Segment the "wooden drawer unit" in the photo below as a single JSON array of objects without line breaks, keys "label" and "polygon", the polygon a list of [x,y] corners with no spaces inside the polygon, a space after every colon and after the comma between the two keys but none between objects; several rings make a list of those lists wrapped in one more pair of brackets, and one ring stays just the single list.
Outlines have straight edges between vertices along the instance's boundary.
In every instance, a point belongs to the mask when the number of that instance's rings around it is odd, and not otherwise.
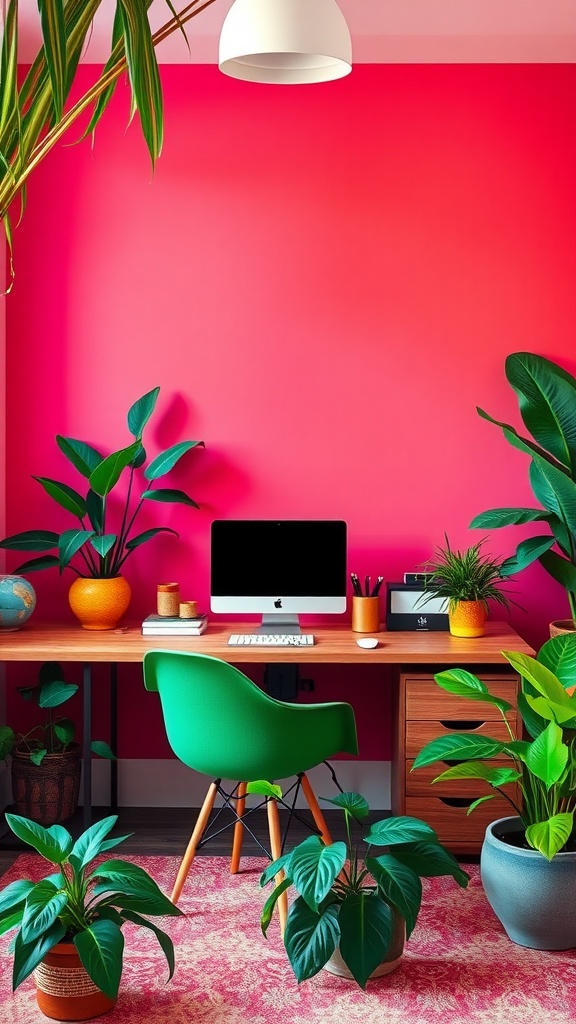
[{"label": "wooden drawer unit", "polygon": [[[400,672],[396,717],[395,776],[393,780],[393,813],[413,815],[427,821],[437,832],[441,841],[455,854],[472,855],[479,854],[487,825],[494,819],[511,814],[511,805],[499,793],[468,815],[466,810],[474,800],[490,792],[489,787],[479,780],[461,780],[432,784],[432,780],[450,765],[441,762],[411,771],[414,759],[425,744],[442,734],[465,733],[489,736],[503,740],[509,739],[509,733],[498,709],[489,704],[467,700],[444,691],[436,683],[431,672]],[[509,701],[513,706],[507,716],[514,735],[520,735],[521,723],[515,706],[520,680],[513,672],[477,671],[477,675],[486,683],[492,693]],[[508,788],[514,800],[518,800],[517,786]]]}]

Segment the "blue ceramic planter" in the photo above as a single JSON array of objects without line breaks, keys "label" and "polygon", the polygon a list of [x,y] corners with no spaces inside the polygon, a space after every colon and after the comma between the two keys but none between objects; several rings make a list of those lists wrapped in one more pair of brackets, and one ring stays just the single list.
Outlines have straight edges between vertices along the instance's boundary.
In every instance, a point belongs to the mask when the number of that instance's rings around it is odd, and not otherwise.
[{"label": "blue ceramic planter", "polygon": [[562,950],[576,947],[576,852],[561,852],[550,861],[537,851],[515,847],[495,838],[494,831],[509,833],[517,830],[521,827],[519,818],[503,818],[488,825],[481,853],[481,878],[488,901],[512,941],[519,945],[542,950]]}]

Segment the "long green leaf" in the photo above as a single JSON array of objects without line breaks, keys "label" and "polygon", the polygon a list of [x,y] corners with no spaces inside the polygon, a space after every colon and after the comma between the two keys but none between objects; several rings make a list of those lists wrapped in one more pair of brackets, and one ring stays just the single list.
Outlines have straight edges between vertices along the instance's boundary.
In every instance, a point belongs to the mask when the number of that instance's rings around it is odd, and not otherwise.
[{"label": "long green leaf", "polygon": [[410,868],[400,862],[391,854],[384,854],[375,858],[367,857],[365,861],[366,866],[376,881],[379,889],[386,901],[394,906],[404,919],[406,926],[406,938],[410,937],[415,926],[421,905],[422,895],[422,884],[419,876]]},{"label": "long green leaf", "polygon": [[526,427],[538,443],[564,465],[576,472],[576,419],[574,412],[576,401],[576,383],[572,377],[549,359],[532,353],[518,352],[508,356],[505,363],[505,372],[508,381],[518,396],[520,413]]},{"label": "long green leaf", "polygon": [[430,765],[438,761],[454,760],[483,759],[495,757],[505,749],[505,744],[498,740],[480,735],[467,734],[446,734],[431,741],[422,748],[417,755],[414,761],[413,769]]},{"label": "long green leaf", "polygon": [[341,905],[339,917],[340,932],[340,954],[359,986],[364,989],[371,974],[384,959],[389,948],[393,932],[393,922],[391,909],[376,892],[362,891],[348,894]]},{"label": "long green leaf", "polygon": [[569,751],[567,746],[562,739],[562,731],[556,723],[551,721],[545,730],[530,745],[526,758],[526,764],[530,772],[544,783],[548,790],[562,777],[568,761]]},{"label": "long green leaf", "polygon": [[39,551],[52,549],[58,545],[59,538],[59,534],[52,531],[42,530],[29,530],[11,536],[0,542],[0,548],[11,550],[30,551]]},{"label": "long green leaf", "polygon": [[364,797],[357,793],[353,792],[338,793],[332,798],[323,797],[322,799],[346,811],[355,818],[359,819],[363,819],[367,817],[369,813],[369,806]]},{"label": "long green leaf", "polygon": [[486,703],[499,708],[504,714],[511,709],[512,705],[504,699],[492,695],[485,684],[476,676],[464,669],[454,668],[435,674],[434,679],[440,687],[451,694]]},{"label": "long green leaf", "polygon": [[[141,438],[145,427],[151,416],[154,411],[160,390],[160,387],[157,386],[143,396],[134,403],[129,410],[127,416],[127,422],[130,433],[137,439]],[[117,11],[117,17],[120,17],[118,10]]]},{"label": "long green leaf", "polygon": [[469,875],[462,869],[453,855],[446,849],[438,843],[426,842],[410,843],[403,847],[394,847],[394,857],[403,864],[410,868],[420,876],[428,877],[448,875],[452,876],[460,887],[466,888],[469,880]]},{"label": "long green leaf", "polygon": [[42,33],[45,55],[52,86],[53,110],[53,119],[56,123],[61,118],[64,104],[66,83],[66,37],[64,21],[64,11],[63,0],[39,0],[38,4],[42,29]]},{"label": "long green leaf", "polygon": [[163,123],[162,92],[150,25],[147,18],[145,7],[140,0],[119,0],[123,23],[125,48],[129,77],[132,90],[133,103],[139,112],[142,130],[153,164],[162,150]]},{"label": "long green leaf", "polygon": [[32,846],[35,850],[52,863],[59,864],[66,860],[68,852],[46,828],[26,818],[7,812],[5,816],[5,820],[15,835],[28,845]]},{"label": "long green leaf", "polygon": [[170,471],[182,457],[185,453],[198,446],[204,446],[204,441],[189,441],[176,444],[158,455],[149,465],[144,472],[145,478],[149,480],[155,480],[161,477]]},{"label": "long green leaf", "polygon": [[12,986],[14,990],[30,975],[49,951],[63,939],[66,933],[66,929],[63,923],[57,918],[43,935],[29,943],[24,943],[21,931],[17,934],[14,944]]},{"label": "long green leaf", "polygon": [[126,542],[126,549],[131,550],[145,543],[160,533],[168,533],[178,537],[178,533],[174,529],[167,527],[160,527],[158,528],[151,528],[132,538]]},{"label": "long green leaf", "polygon": [[537,654],[537,661],[545,665],[560,681],[565,688],[576,685],[576,633],[566,633],[551,638],[544,643]]},{"label": "long green leaf", "polygon": [[544,821],[528,826],[526,830],[526,838],[529,844],[545,856],[547,860],[551,860],[563,847],[570,837],[573,830],[573,812],[561,812]]},{"label": "long green leaf", "polygon": [[0,914],[4,914],[7,911],[11,911],[24,904],[27,895],[34,887],[34,883],[28,880],[17,880],[4,887],[0,892]]},{"label": "long green leaf", "polygon": [[141,498],[165,503],[171,503],[182,504],[199,509],[199,505],[182,491],[178,489],[159,488],[144,491],[141,495]]},{"label": "long green leaf", "polygon": [[332,904],[320,915],[314,912],[302,898],[298,897],[291,906],[288,914],[284,936],[284,942],[288,958],[298,982],[306,980],[318,973],[327,962],[339,943],[340,937],[340,929],[338,921],[338,904]]},{"label": "long green leaf", "polygon": [[84,498],[77,491],[65,484],[48,478],[33,476],[33,479],[37,480],[48,494],[51,497],[62,507],[76,516],[81,520],[86,514],[86,504]]},{"label": "long green leaf", "polygon": [[111,491],[118,481],[123,470],[132,462],[140,447],[140,443],[138,441],[112,454],[103,460],[90,475],[89,482],[91,489],[101,496],[105,496]]},{"label": "long green leaf", "polygon": [[553,536],[537,536],[520,542],[514,555],[503,561],[501,568],[501,573],[503,577],[508,577],[516,574],[540,558],[555,542]]},{"label": "long green leaf", "polygon": [[372,845],[385,846],[427,839],[436,839],[436,833],[427,823],[419,819],[407,815],[398,817],[392,817],[374,823],[364,838],[364,842]]},{"label": "long green leaf", "polygon": [[346,846],[344,842],[336,842],[329,846],[325,846],[318,836],[311,836],[298,845],[292,852],[290,864],[290,874],[294,884],[305,901],[313,911],[318,912],[318,906],[327,895],[334,881],[342,870],[346,860]]},{"label": "long green leaf", "polygon": [[547,668],[546,664],[540,662],[535,658],[518,652],[502,651],[503,655],[516,671],[533,686],[535,690],[547,700],[564,709],[572,715],[576,713],[576,701],[572,700],[555,674]]},{"label": "long green leaf", "polygon": [[2,49],[0,63],[0,147],[4,155],[5,167],[8,154],[5,147],[5,140],[13,134],[17,139],[20,134],[20,109],[18,97],[17,77],[18,73],[18,2],[8,3],[5,22],[3,28]]},{"label": "long green leaf", "polygon": [[38,703],[41,708],[53,708],[59,706],[71,698],[78,690],[78,684],[69,684],[61,680],[56,680],[45,683],[41,686]]},{"label": "long green leaf", "polygon": [[74,858],[74,863],[77,870],[82,869],[101,852],[102,844],[105,838],[114,827],[118,819],[118,815],[111,815],[97,822],[86,830],[75,843],[70,855],[70,859]]},{"label": "long green leaf", "polygon": [[72,438],[64,437],[60,435],[56,435],[56,443],[65,456],[78,471],[87,479],[98,465],[103,461],[103,456],[92,446],[82,441]]},{"label": "long green leaf", "polygon": [[476,516],[469,525],[470,528],[479,528],[487,530],[491,530],[511,525],[522,525],[530,522],[541,521],[547,519],[547,514],[540,509],[505,507],[501,507],[488,510]]},{"label": "long green leaf", "polygon": [[115,922],[105,919],[97,919],[86,929],[74,936],[74,943],[86,972],[101,991],[111,999],[116,999],[122,972],[123,960],[124,938],[121,930]]},{"label": "long green leaf", "polygon": [[544,508],[558,516],[565,524],[570,533],[576,534],[576,482],[564,472],[542,459],[535,457],[530,467],[530,482],[537,500],[541,502]]},{"label": "long green leaf", "polygon": [[22,921],[22,939],[24,943],[29,943],[40,938],[52,925],[56,921],[68,902],[68,895],[64,892],[59,892],[54,884],[46,879],[36,884],[27,897],[25,910]]},{"label": "long green leaf", "polygon": [[152,931],[164,953],[168,965],[169,971],[168,982],[173,977],[175,965],[174,947],[171,939],[169,935],[161,929],[141,915],[124,909],[122,915],[125,919],[141,927],[144,927]]},{"label": "long green leaf", "polygon": [[66,567],[74,556],[93,536],[93,531],[77,529],[63,531],[60,537],[59,544],[59,561],[61,569]]},{"label": "long green leaf", "polygon": [[59,558],[53,555],[47,555],[32,559],[21,564],[15,569],[15,573],[20,573],[24,574],[49,568],[58,566],[60,565]]}]

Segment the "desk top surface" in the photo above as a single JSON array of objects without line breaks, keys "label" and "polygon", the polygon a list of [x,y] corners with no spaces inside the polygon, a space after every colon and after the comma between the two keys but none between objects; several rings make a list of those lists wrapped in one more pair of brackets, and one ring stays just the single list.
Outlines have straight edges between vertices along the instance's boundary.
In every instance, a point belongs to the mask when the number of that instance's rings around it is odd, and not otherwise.
[{"label": "desk top surface", "polygon": [[230,633],[248,633],[256,630],[255,622],[247,623],[211,621],[204,635],[182,637],[142,636],[139,624],[121,627],[116,630],[90,631],[71,624],[27,624],[15,632],[0,632],[0,661],[38,661],[136,663],[141,661],[146,651],[156,649],[193,651],[210,655],[237,664],[276,662],[305,664],[324,663],[358,664],[367,663],[416,665],[421,664],[503,664],[502,650],[517,651],[533,656],[534,650],[505,622],[487,622],[485,635],[481,638],[459,639],[446,632],[392,632],[382,631],[372,634],[380,640],[377,648],[368,650],[359,647],[356,642],[361,636],[346,626],[313,625],[304,627],[304,631],[313,633],[316,640],[314,646],[304,648],[282,647],[230,647],[227,642]]}]

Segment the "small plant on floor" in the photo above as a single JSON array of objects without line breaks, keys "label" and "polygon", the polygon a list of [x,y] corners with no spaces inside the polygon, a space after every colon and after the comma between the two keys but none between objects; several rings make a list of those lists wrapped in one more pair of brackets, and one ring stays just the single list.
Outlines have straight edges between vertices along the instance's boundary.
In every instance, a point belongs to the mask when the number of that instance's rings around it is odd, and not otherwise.
[{"label": "small plant on floor", "polygon": [[[18,691],[25,701],[35,704],[39,710],[45,712],[44,719],[26,732],[16,731],[8,725],[0,725],[0,759],[4,760],[15,750],[28,755],[33,764],[40,766],[47,754],[62,754],[69,750],[74,743],[76,731],[75,723],[69,718],[54,714],[53,710],[67,702],[78,691],[78,685],[64,682],[61,665],[55,662],[46,662],[40,667],[38,685],[31,687],[19,687]],[[91,744],[91,752],[105,758],[115,759],[114,753],[106,742],[94,739]]]},{"label": "small plant on floor", "polygon": [[103,861],[93,867],[95,858],[115,847],[128,837],[106,838],[116,823],[118,816],[110,816],[93,825],[75,841],[63,826],[55,825],[47,829],[26,818],[7,813],[6,821],[16,836],[35,850],[56,868],[56,872],[35,883],[26,879],[13,882],[0,892],[0,933],[17,929],[11,948],[13,955],[13,991],[29,976],[53,947],[63,942],[73,943],[87,973],[97,987],[110,999],[116,999],[123,968],[124,935],[121,927],[126,921],[153,931],[167,960],[170,979],[174,970],[174,947],[169,936],[149,920],[149,916],[178,916],[182,913],[161,891],[155,881],[140,867],[132,863],[114,859]]},{"label": "small plant on floor", "polygon": [[[325,845],[317,835],[311,836],[269,866],[261,876],[260,883],[264,887],[282,870],[286,876],[275,888],[265,904],[261,919],[262,931],[266,935],[278,897],[292,884],[299,894],[290,907],[284,934],[285,949],[298,982],[314,976],[327,964],[337,948],[355,981],[364,989],[371,974],[385,959],[393,941],[395,916],[399,915],[405,924],[406,938],[412,933],[419,913],[422,897],[421,876],[451,875],[462,889],[467,886],[469,877],[454,858],[440,843],[434,830],[422,820],[406,816],[388,818],[372,824],[362,841],[368,848],[363,858],[351,835],[351,822],[368,817],[369,807],[364,798],[357,793],[342,793],[327,801],[344,812],[347,840]],[[370,847],[387,848],[386,852],[371,857]]]}]

